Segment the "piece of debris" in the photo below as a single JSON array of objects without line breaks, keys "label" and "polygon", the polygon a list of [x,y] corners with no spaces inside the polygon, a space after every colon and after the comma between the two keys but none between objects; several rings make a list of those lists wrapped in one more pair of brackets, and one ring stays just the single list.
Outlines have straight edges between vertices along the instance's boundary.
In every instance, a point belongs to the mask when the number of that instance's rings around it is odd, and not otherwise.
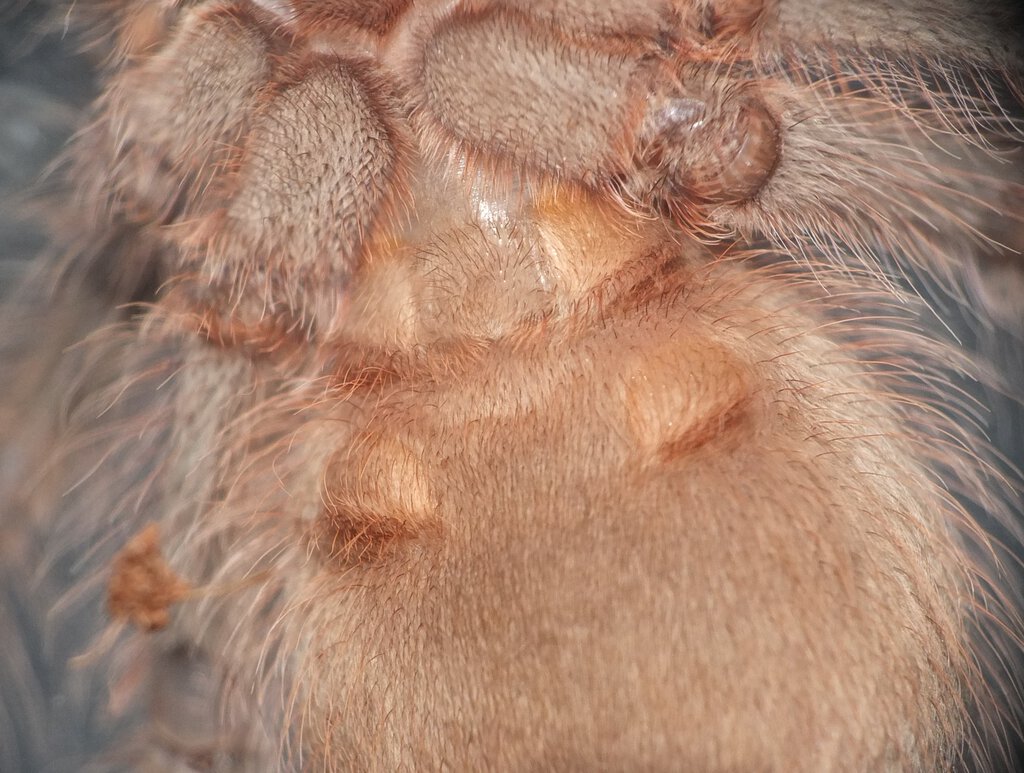
[{"label": "piece of debris", "polygon": [[191,586],[171,570],[161,554],[159,543],[159,529],[156,523],[150,523],[131,539],[114,559],[112,572],[108,587],[108,609],[112,617],[125,620],[143,631],[155,631],[166,627],[169,621],[169,608],[189,594]]}]

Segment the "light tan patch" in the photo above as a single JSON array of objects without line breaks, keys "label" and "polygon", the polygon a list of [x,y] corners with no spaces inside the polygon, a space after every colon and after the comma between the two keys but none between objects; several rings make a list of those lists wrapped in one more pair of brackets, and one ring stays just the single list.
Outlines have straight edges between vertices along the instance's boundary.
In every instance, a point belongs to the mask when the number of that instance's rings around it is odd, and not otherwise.
[{"label": "light tan patch", "polygon": [[578,302],[621,273],[633,262],[655,252],[664,244],[665,230],[657,223],[639,221],[620,206],[607,201],[584,189],[566,185],[552,185],[536,198],[532,213],[543,251],[548,258],[552,275],[558,278],[559,295],[567,305]]},{"label": "light tan patch", "polygon": [[740,421],[747,411],[751,395],[750,370],[726,349],[706,339],[682,341],[675,337],[652,352],[645,351],[633,361],[632,368],[625,377],[628,424],[636,442],[644,451],[645,455],[667,461],[683,456],[719,437]]},{"label": "light tan patch", "polygon": [[352,449],[334,458],[327,467],[323,496],[325,510],[317,537],[325,540],[327,553],[346,562],[379,560],[397,544],[437,530],[435,496],[427,467],[413,450],[396,437],[374,437],[368,432],[353,444]]}]

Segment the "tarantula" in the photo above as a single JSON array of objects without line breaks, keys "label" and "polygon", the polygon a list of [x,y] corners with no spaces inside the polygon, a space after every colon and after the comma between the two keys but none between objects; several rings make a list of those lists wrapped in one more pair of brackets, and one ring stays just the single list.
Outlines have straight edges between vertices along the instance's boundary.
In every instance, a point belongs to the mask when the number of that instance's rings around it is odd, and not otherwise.
[{"label": "tarantula", "polygon": [[[103,92],[64,158],[68,193],[50,217],[59,257],[8,311],[4,480],[8,573],[24,577],[37,548],[65,590],[53,613],[97,634],[69,666],[62,699],[89,706],[90,685],[102,685],[104,719],[88,718],[103,745],[93,764],[144,769],[922,771],[1011,766],[1020,712],[1018,582],[998,539],[979,523],[1016,530],[1016,479],[988,448],[961,379],[982,370],[966,347],[937,332],[914,278],[926,277],[980,317],[1019,327],[1022,300],[1011,281],[985,282],[990,267],[1021,275],[1022,51],[1001,8],[936,0],[109,0],[75,8],[107,53]],[[4,692],[17,726],[46,736],[48,706]]]}]

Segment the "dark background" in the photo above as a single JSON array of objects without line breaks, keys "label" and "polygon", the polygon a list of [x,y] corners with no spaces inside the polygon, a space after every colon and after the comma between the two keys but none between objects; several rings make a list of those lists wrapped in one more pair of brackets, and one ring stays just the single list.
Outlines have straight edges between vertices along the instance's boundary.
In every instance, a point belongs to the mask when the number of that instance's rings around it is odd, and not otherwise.
[{"label": "dark background", "polygon": [[38,179],[47,163],[57,154],[80,119],[82,108],[89,104],[95,93],[92,58],[79,53],[81,45],[73,36],[61,34],[59,17],[52,16],[42,3],[29,0],[0,0],[0,292],[9,291],[23,262],[37,255],[44,243],[41,229],[24,220],[31,187]]}]

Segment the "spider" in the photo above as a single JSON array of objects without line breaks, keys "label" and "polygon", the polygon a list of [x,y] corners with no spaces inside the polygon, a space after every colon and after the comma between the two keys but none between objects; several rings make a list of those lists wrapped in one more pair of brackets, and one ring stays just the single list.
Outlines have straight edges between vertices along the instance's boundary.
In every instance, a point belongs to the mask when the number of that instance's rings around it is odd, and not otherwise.
[{"label": "spider", "polygon": [[[74,10],[106,53],[102,92],[64,157],[65,203],[51,215],[56,258],[6,336],[13,411],[7,444],[25,476],[8,476],[5,523],[39,541],[69,588],[53,614],[73,611],[95,634],[67,678],[102,685],[102,765],[161,769],[919,771],[1012,767],[1019,716],[1020,603],[1010,556],[1018,506],[1015,475],[987,445],[964,374],[1010,382],[937,327],[943,298],[1019,332],[1024,62],[1007,11],[938,0],[330,0],[95,0]],[[943,288],[928,304],[917,291],[922,281]]]}]

